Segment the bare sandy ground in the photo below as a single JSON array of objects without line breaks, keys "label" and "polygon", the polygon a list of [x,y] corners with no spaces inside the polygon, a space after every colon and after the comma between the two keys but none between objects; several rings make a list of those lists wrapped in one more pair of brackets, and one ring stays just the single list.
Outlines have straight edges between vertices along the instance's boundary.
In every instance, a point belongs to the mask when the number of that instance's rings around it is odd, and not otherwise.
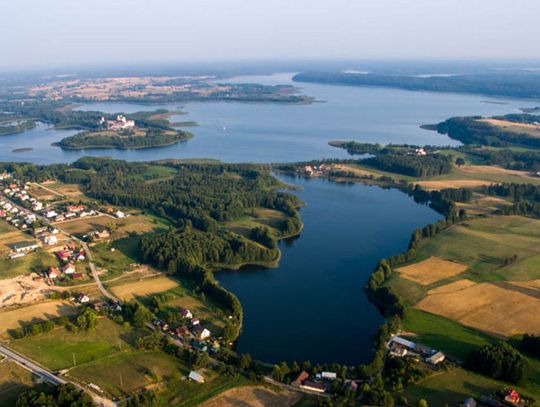
[{"label": "bare sandy ground", "polygon": [[20,276],[10,279],[0,280],[0,309],[16,305],[25,305],[44,300],[50,291],[61,291],[61,290],[47,285],[44,280],[34,274]]},{"label": "bare sandy ground", "polygon": [[300,400],[302,394],[284,390],[279,393],[273,390],[259,386],[256,387],[240,387],[231,389],[201,404],[200,407],[290,407]]}]

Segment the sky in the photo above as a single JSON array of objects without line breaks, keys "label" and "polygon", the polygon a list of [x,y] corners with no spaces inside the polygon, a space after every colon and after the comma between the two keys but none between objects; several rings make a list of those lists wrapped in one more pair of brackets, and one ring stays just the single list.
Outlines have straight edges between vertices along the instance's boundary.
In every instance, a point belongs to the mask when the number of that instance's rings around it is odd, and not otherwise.
[{"label": "sky", "polygon": [[540,59],[540,1],[536,0],[217,0],[0,0],[0,67],[70,66],[107,64],[167,63],[178,61],[258,59],[463,59]]}]

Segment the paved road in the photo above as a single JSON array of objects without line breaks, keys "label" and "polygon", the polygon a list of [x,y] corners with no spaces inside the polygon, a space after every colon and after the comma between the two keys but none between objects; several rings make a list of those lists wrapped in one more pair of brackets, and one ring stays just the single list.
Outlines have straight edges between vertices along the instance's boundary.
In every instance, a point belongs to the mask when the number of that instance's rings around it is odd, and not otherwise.
[{"label": "paved road", "polygon": [[[66,384],[71,382],[62,377],[56,375],[24,356],[15,352],[0,344],[0,354],[18,364],[25,369],[30,371],[35,375],[41,378],[45,381],[54,385]],[[97,405],[103,407],[116,407],[117,405],[113,401],[100,396],[82,387],[76,383],[72,383],[78,388],[89,394]]]},{"label": "paved road", "polygon": [[12,351],[4,346],[0,344],[0,354],[9,359],[12,360],[26,369],[32,371],[36,375],[40,377],[44,380],[54,385],[63,384],[68,382],[64,379],[54,375],[54,374],[21,355]]}]

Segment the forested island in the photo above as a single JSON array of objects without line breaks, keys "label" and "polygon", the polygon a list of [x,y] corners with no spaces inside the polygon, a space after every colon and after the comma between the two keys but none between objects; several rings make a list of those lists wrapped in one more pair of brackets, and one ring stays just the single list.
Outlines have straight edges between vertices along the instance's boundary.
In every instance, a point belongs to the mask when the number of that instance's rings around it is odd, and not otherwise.
[{"label": "forested island", "polygon": [[94,132],[88,131],[81,132],[75,135],[67,137],[53,144],[67,150],[98,149],[103,148],[130,149],[138,149],[163,147],[172,145],[182,141],[186,141],[192,137],[191,133],[183,131],[171,129],[167,130],[151,128],[141,129],[136,132],[127,132],[126,133],[107,131],[98,131]]},{"label": "forested island", "polygon": [[415,91],[453,92],[479,94],[510,97],[533,98],[540,98],[540,75],[533,73],[507,73],[465,74],[445,76],[436,76],[388,75],[369,73],[320,72],[303,72],[294,76],[293,80],[297,82],[304,82],[355,86],[364,86],[387,87]]}]

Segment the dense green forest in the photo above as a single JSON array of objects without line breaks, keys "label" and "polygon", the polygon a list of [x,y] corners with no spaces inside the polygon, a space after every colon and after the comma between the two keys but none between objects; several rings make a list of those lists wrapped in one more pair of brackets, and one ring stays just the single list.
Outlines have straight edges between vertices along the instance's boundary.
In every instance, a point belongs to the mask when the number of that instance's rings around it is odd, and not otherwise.
[{"label": "dense green forest", "polygon": [[[442,122],[437,125],[437,131],[443,134],[447,134],[451,138],[459,141],[466,145],[471,144],[499,147],[507,147],[513,145],[540,148],[540,138],[532,136],[526,133],[520,133],[506,130],[502,127],[494,126],[488,123],[479,121],[482,117],[478,116],[470,117],[455,117]],[[503,120],[525,123],[533,122],[540,120],[540,116],[523,114],[521,115],[511,115],[494,117]]]},{"label": "dense green forest", "polygon": [[387,87],[418,91],[454,92],[532,98],[540,98],[540,75],[532,73],[502,73],[480,74],[467,74],[443,77],[439,76],[425,77],[397,75],[361,74],[338,72],[303,72],[294,76],[293,81],[304,82],[358,86],[368,86]]},{"label": "dense green forest", "polygon": [[164,130],[151,128],[146,130],[146,134],[143,136],[129,133],[121,134],[104,134],[101,132],[93,132],[85,131],[72,136],[67,137],[58,142],[53,144],[64,149],[74,150],[100,148],[134,149],[149,148],[168,146],[179,142],[187,140],[193,136],[188,132],[176,130]]},{"label": "dense green forest", "polygon": [[[337,147],[346,149],[351,155],[370,155],[369,157],[359,160],[358,163],[370,166],[380,170],[416,177],[429,177],[449,173],[452,169],[452,160],[450,156],[438,153],[430,152],[426,155],[418,155],[415,146],[403,145],[392,145],[382,146],[378,144],[360,143],[352,141],[348,142],[331,142],[330,145]],[[426,151],[432,150],[426,147]]]}]

